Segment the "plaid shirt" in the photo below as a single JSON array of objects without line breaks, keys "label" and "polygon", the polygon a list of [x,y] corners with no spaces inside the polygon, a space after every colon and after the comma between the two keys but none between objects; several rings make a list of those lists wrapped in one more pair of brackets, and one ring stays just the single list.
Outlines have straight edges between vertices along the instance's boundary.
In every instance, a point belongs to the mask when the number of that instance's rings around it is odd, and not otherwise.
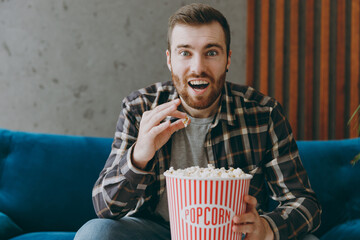
[{"label": "plaid shirt", "polygon": [[[319,228],[321,209],[309,182],[307,174],[301,162],[296,144],[289,124],[284,115],[280,104],[272,98],[263,95],[252,88],[226,82],[223,90],[219,109],[207,135],[204,146],[209,158],[209,162],[218,167],[240,167],[243,171],[253,175],[250,188],[249,194],[257,198],[259,214],[266,218],[274,232],[276,239],[287,239],[298,238]],[[139,126],[143,113],[154,108],[159,105],[175,99],[179,97],[171,81],[156,84],[134,92],[123,100],[123,108],[118,119],[116,131],[110,155],[93,189],[93,201],[96,212],[99,217],[119,219],[124,216],[146,209],[152,213],[155,209],[161,195],[165,189],[165,180],[163,173],[169,168],[171,145],[171,139],[160,149],[156,153],[144,170],[137,169],[131,162],[131,154],[138,135]],[[264,212],[268,207],[269,197],[281,203],[274,211]]]}]

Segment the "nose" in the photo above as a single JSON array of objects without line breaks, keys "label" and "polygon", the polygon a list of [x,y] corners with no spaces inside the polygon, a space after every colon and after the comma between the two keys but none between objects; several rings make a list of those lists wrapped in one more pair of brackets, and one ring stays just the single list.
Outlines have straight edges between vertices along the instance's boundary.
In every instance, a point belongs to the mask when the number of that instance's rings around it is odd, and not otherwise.
[{"label": "nose", "polygon": [[204,58],[200,55],[195,55],[192,57],[191,66],[191,73],[199,75],[203,72],[205,71],[206,67],[206,63]]}]

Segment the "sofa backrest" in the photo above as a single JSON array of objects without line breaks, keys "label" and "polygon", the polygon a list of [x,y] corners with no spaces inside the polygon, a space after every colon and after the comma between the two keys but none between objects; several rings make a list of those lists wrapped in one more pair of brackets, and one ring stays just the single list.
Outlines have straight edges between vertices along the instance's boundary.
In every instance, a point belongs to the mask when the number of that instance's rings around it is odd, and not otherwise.
[{"label": "sofa backrest", "polygon": [[360,182],[360,162],[353,167],[350,162],[356,154],[360,154],[360,138],[354,139],[335,140],[325,141],[297,141],[300,155],[304,166],[308,174],[312,188],[316,193],[322,207],[322,222],[320,228],[316,234],[320,236],[335,226],[350,220],[356,219],[360,219],[360,192],[359,188]]},{"label": "sofa backrest", "polygon": [[96,217],[92,204],[91,195],[92,188],[110,152],[112,139],[108,138],[101,138],[57,135],[17,132],[0,129],[0,212],[4,213],[26,232],[39,231],[75,231],[88,220]]}]

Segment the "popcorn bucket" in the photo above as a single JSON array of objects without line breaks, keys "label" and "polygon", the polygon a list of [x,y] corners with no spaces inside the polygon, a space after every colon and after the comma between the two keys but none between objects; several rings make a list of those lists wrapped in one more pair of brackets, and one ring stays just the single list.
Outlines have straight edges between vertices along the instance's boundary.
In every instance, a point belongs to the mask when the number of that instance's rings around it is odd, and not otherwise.
[{"label": "popcorn bucket", "polygon": [[165,173],[170,223],[171,233],[172,239],[180,239],[189,240],[202,239],[206,240],[209,239],[226,240],[241,239],[242,234],[233,232],[232,229],[232,220],[234,216],[243,214],[246,210],[246,205],[243,200],[245,195],[248,194],[249,187],[252,176],[248,175],[240,178],[200,178],[184,176],[176,176]]}]

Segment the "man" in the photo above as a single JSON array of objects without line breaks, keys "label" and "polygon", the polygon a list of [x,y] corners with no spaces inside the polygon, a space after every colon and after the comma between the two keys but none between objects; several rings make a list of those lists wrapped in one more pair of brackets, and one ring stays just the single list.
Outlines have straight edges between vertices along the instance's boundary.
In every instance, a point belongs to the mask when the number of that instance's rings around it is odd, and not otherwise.
[{"label": "man", "polygon": [[[281,239],[302,238],[308,233],[317,229],[320,223],[320,208],[298,154],[298,150],[289,125],[278,102],[271,98],[263,95],[249,87],[241,86],[224,81],[231,62],[230,33],[228,23],[222,14],[209,6],[201,4],[192,4],[181,8],[169,19],[167,59],[167,64],[172,75],[172,82],[158,83],[133,93],[123,100],[123,108],[119,118],[111,153],[93,189],[93,201],[96,212],[100,219],[92,220],[82,227],[77,234],[76,239],[170,239],[165,182],[163,174],[169,167],[182,168],[197,165],[204,167],[210,162],[217,167],[238,167],[253,175],[249,193],[244,199],[247,204],[247,211],[243,216],[234,216],[232,230],[246,234],[246,239]],[[281,203],[274,211],[266,212],[269,196]],[[186,129],[183,121],[188,116],[192,122]]]}]

